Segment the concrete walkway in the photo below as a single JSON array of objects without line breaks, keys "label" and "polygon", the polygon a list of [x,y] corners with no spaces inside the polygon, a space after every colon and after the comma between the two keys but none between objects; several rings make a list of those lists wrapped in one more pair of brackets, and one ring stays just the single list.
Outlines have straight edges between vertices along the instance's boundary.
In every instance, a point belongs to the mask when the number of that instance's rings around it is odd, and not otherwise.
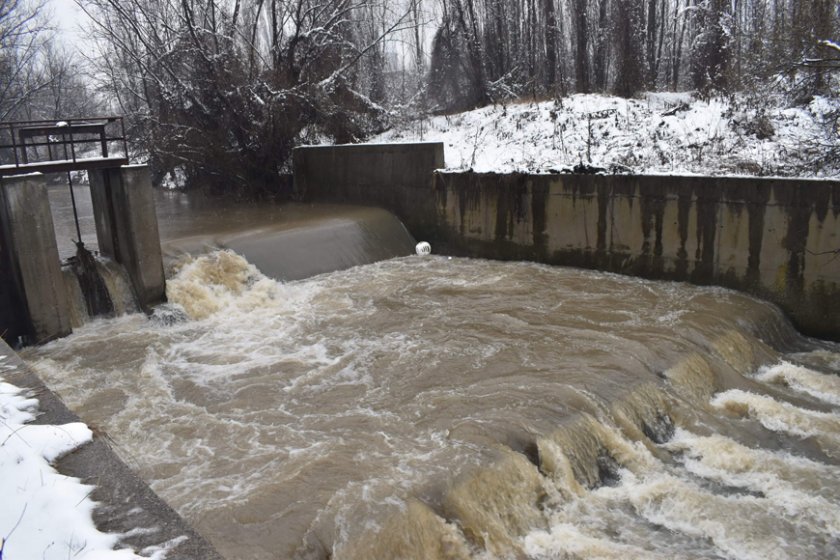
[{"label": "concrete walkway", "polygon": [[[99,531],[114,533],[133,533],[121,541],[123,545],[132,547],[139,552],[148,547],[172,546],[166,557],[170,560],[224,560],[210,544],[195,531],[115,454],[101,435],[94,435],[93,440],[58,460],[55,466],[60,473],[81,479],[83,483],[95,485],[91,498],[98,503],[93,517]],[[62,424],[81,421],[28,367],[6,343],[0,339],[0,355],[8,356],[3,365],[13,366],[1,374],[6,382],[31,392],[39,401],[40,414],[34,424]]]}]

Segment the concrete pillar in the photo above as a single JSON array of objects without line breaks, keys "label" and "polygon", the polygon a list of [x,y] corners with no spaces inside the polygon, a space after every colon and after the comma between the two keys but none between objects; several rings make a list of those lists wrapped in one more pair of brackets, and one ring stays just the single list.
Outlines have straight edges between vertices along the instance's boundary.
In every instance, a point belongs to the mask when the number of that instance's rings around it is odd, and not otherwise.
[{"label": "concrete pillar", "polygon": [[139,165],[89,171],[92,202],[100,252],[126,267],[141,308],[148,310],[152,305],[165,301],[165,282],[159,234],[151,180],[148,166]]},{"label": "concrete pillar", "polygon": [[33,343],[42,343],[71,333],[70,308],[62,273],[46,186],[46,181],[41,173],[2,178],[0,193],[0,219],[9,256],[10,270],[21,305],[29,319],[29,328]]},{"label": "concrete pillar", "polygon": [[4,228],[0,225],[0,336],[10,344],[14,345],[20,336],[27,336],[30,332],[29,322],[22,304],[22,298],[18,290],[18,284],[15,280],[15,270],[12,266],[12,262],[8,241],[7,243]]}]

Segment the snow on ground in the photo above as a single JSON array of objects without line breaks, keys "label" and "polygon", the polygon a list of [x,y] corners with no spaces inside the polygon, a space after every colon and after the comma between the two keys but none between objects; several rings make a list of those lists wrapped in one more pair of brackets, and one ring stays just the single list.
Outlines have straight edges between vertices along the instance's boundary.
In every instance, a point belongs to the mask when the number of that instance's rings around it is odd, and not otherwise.
[{"label": "snow on ground", "polygon": [[27,396],[25,391],[4,381],[2,373],[14,367],[4,363],[7,357],[0,354],[0,560],[64,560],[71,558],[78,560],[124,560],[141,558],[129,550],[114,550],[120,535],[100,533],[93,524],[92,514],[95,504],[89,497],[93,487],[81,483],[78,479],[61,475],[49,463],[90,440],[93,434],[83,422],[60,425],[32,425],[38,411],[38,400]]},{"label": "snow on ground", "polygon": [[745,98],[700,100],[687,93],[648,93],[636,100],[593,94],[578,94],[555,101],[490,106],[459,114],[429,118],[407,122],[373,138],[371,142],[441,141],[445,143],[447,169],[483,172],[547,172],[569,169],[581,163],[603,168],[609,172],[643,173],[825,177],[840,177],[840,161],[828,165],[823,159],[840,151],[840,99],[816,96],[807,106],[789,107],[770,97],[759,102]]}]

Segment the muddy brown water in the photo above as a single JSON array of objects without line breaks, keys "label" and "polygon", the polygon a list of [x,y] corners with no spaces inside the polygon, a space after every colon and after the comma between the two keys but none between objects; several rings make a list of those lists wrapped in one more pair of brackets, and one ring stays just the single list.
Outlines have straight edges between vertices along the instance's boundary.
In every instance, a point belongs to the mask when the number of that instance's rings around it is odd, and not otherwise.
[{"label": "muddy brown water", "polygon": [[[188,241],[172,264],[167,304],[150,318],[138,313],[90,322],[66,339],[24,352],[24,357],[83,419],[109,433],[119,454],[228,559],[313,558],[831,558],[840,548],[840,347],[799,336],[774,307],[736,292],[525,263],[406,256],[295,281],[276,282],[231,249],[184,257]],[[206,230],[186,237],[216,235],[209,221]]]}]

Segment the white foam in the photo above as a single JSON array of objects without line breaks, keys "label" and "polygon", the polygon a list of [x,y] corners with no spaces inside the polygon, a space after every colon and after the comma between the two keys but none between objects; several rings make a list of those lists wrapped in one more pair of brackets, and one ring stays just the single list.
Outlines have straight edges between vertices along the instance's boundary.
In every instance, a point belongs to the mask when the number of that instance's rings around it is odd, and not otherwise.
[{"label": "white foam", "polygon": [[692,475],[733,488],[745,489],[761,496],[769,502],[774,510],[781,511],[796,523],[805,526],[813,532],[827,534],[834,538],[840,536],[840,468],[816,462],[784,452],[776,452],[760,449],[752,449],[739,444],[732,439],[719,435],[701,437],[679,429],[674,438],[667,446],[671,450],[684,452],[683,465]]},{"label": "white foam", "polygon": [[792,389],[831,404],[840,406],[840,375],[823,374],[810,369],[783,361],[776,365],[769,367],[762,367],[755,376],[757,380],[766,383],[788,386]]},{"label": "white foam", "polygon": [[540,560],[546,560],[558,558],[574,557],[595,560],[623,560],[627,558],[642,560],[663,560],[676,558],[672,553],[660,553],[637,546],[629,545],[616,542],[604,535],[596,535],[588,534],[584,528],[570,523],[559,523],[553,525],[546,531],[540,530],[529,533],[523,540],[523,548],[528,557]]},{"label": "white foam", "polygon": [[710,540],[724,557],[752,560],[783,560],[812,556],[814,544],[821,541],[821,533],[781,514],[772,501],[751,496],[726,496],[713,493],[688,480],[666,473],[652,473],[640,479],[628,471],[616,492],[627,497],[639,514],[650,522],[672,531],[697,538]]},{"label": "white foam", "polygon": [[[674,438],[662,447],[680,458],[674,465],[661,462],[643,448],[633,445],[633,469],[622,468],[617,486],[570,492],[561,479],[553,481],[559,486],[548,507],[549,528],[532,531],[522,539],[522,547],[530,557],[540,559],[572,557],[605,559],[620,558],[671,558],[720,557],[750,559],[824,558],[840,534],[840,468],[781,452],[748,448],[723,435],[699,436],[678,428]],[[652,525],[664,528],[667,532],[650,530]]]},{"label": "white foam", "polygon": [[785,433],[804,438],[813,437],[830,445],[822,449],[828,453],[840,452],[840,415],[805,409],[786,402],[778,401],[771,397],[737,389],[721,392],[711,400],[712,406],[756,419],[766,428],[772,431]]}]

